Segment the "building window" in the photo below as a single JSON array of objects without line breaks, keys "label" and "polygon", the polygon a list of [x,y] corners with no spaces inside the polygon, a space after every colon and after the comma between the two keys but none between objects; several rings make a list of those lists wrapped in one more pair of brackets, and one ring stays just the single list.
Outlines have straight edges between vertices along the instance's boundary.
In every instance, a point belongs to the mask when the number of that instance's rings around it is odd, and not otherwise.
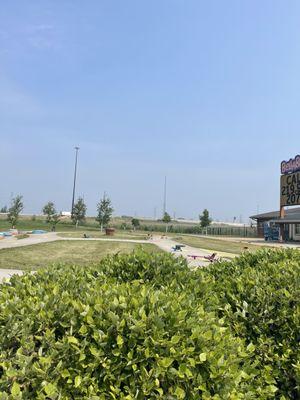
[{"label": "building window", "polygon": [[295,233],[296,235],[300,235],[300,223],[296,224],[295,225]]}]

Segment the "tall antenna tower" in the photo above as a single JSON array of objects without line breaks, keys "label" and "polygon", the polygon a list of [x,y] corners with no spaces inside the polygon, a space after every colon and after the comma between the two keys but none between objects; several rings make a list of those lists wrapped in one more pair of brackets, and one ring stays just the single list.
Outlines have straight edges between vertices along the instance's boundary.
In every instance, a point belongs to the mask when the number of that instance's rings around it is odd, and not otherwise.
[{"label": "tall antenna tower", "polygon": [[167,179],[165,175],[164,188],[164,195],[163,210],[163,216],[166,212],[166,197],[167,183]]}]

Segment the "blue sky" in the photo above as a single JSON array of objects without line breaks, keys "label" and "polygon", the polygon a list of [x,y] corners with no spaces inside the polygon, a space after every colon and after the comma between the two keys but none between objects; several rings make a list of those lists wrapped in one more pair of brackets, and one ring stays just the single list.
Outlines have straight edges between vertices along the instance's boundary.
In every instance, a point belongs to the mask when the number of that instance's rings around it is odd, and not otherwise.
[{"label": "blue sky", "polygon": [[94,213],[98,199],[105,191],[110,195],[117,214],[153,216],[155,206],[161,214],[164,176],[168,177],[168,193],[167,208],[170,214],[195,218],[206,207],[216,219],[230,220],[241,215],[244,221],[258,209],[264,211],[279,208],[279,184],[280,162],[299,153],[300,103],[300,1],[265,1],[135,0],[53,1],[12,0],[2,4],[0,10],[0,172],[0,205],[7,204],[12,194],[23,193],[26,212],[38,213],[47,200],[53,200],[60,211],[70,209],[75,144],[80,146],[77,195],[84,195],[90,215]]}]

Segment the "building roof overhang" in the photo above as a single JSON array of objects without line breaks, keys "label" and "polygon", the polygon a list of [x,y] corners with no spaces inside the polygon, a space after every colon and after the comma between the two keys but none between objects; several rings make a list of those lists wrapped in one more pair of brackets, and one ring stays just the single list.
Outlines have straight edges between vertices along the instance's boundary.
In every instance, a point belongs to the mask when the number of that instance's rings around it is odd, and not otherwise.
[{"label": "building roof overhang", "polygon": [[[267,220],[279,219],[280,215],[280,212],[278,211],[271,211],[273,212],[269,212],[250,216],[251,219],[258,220],[258,219]],[[291,218],[293,218],[297,220],[299,219],[300,221],[300,207],[296,207],[294,208],[286,209],[285,212],[286,217]]]},{"label": "building roof overhang", "polygon": [[284,218],[280,219],[277,219],[268,221],[271,223],[282,224],[300,224],[300,218],[296,219]]}]

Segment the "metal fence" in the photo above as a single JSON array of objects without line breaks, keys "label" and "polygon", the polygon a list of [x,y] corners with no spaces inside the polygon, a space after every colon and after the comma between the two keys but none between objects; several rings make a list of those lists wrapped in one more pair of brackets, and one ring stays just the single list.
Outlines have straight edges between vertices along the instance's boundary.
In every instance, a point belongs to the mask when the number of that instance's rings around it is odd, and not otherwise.
[{"label": "metal fence", "polygon": [[213,235],[226,236],[247,237],[257,237],[257,231],[256,227],[244,226],[242,227],[210,227],[203,229],[202,230],[202,234]]},{"label": "metal fence", "polygon": [[[167,229],[168,233],[191,234],[201,235],[222,236],[248,237],[257,237],[257,231],[256,227],[244,226],[237,227],[229,226],[210,226],[206,228],[201,228],[200,224],[198,225],[191,225],[175,224],[169,223]],[[138,228],[138,230],[153,232],[166,232],[166,224],[141,224]],[[131,225],[127,225],[129,226],[123,227],[123,229],[131,229]],[[114,226],[117,228],[121,228],[121,226]]]}]

